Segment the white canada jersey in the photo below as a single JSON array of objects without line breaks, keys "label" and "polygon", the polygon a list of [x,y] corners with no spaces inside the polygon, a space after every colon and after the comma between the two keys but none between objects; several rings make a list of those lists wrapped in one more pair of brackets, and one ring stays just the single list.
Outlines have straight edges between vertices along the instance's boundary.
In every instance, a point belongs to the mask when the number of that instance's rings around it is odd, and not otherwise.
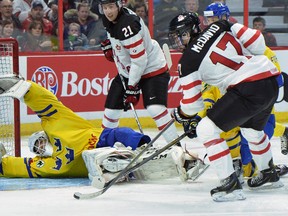
[{"label": "white canada jersey", "polygon": [[135,86],[139,82],[141,78],[148,78],[166,72],[168,69],[165,57],[157,41],[151,39],[149,31],[143,20],[132,11],[126,8],[122,8],[119,13],[116,25],[108,21],[106,17],[103,17],[103,24],[107,31],[108,40],[110,39],[113,51],[114,59],[119,74],[127,78],[128,78],[128,85]]},{"label": "white canada jersey", "polygon": [[183,98],[180,103],[182,111],[187,114],[192,115],[203,109],[203,103],[201,93],[202,82],[218,87],[222,93],[225,93],[227,88],[232,87],[240,83],[254,81],[281,74],[274,65],[264,54],[266,47],[263,35],[257,30],[245,27],[244,25],[238,23],[232,24],[225,20],[221,20],[212,24],[207,28],[195,39],[191,41],[180,59],[178,67],[181,84],[183,88]]}]

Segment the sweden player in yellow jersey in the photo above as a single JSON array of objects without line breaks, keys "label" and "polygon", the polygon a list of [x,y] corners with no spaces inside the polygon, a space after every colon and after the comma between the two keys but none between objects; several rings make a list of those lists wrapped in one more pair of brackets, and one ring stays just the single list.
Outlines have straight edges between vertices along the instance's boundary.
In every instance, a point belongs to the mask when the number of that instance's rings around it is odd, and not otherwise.
[{"label": "sweden player in yellow jersey", "polygon": [[[2,158],[2,162],[0,165],[0,177],[21,177],[25,178],[48,177],[54,178],[73,177],[88,177],[88,172],[82,157],[82,151],[102,147],[112,147],[116,141],[121,142],[125,147],[129,146],[134,150],[139,146],[150,141],[150,137],[136,132],[129,128],[123,128],[107,129],[97,128],[89,122],[77,115],[71,110],[62,104],[51,92],[35,83],[19,79],[17,80],[11,78],[1,81],[0,95],[10,96],[20,99],[24,98],[24,102],[36,113],[41,120],[42,131],[34,133],[29,139],[29,149],[37,155],[35,158],[6,156]],[[0,153],[0,159],[4,153]],[[10,90],[8,85],[13,86]]]}]

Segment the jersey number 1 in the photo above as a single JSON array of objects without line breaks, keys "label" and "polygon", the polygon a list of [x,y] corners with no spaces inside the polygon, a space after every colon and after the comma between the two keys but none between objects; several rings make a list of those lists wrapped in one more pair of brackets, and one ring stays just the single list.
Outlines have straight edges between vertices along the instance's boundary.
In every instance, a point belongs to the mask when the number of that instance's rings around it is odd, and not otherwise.
[{"label": "jersey number 1", "polygon": [[[234,70],[238,70],[244,63],[242,62],[238,63],[233,61],[232,60],[213,51],[212,52],[210,55],[210,58],[213,63],[214,64],[221,63],[219,64],[225,65],[225,66]],[[226,33],[221,39],[216,46],[220,49],[224,51],[226,50],[227,46],[228,43],[230,42],[235,49],[238,54],[239,55],[243,55],[241,46],[240,45],[235,39],[233,36],[228,33]]]}]

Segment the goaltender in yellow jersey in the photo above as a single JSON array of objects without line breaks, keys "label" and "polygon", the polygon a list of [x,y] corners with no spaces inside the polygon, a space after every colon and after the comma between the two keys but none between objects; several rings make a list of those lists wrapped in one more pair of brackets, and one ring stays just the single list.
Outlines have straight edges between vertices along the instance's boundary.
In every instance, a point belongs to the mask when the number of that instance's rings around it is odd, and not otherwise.
[{"label": "goaltender in yellow jersey", "polygon": [[[29,139],[29,149],[37,155],[35,158],[23,157],[4,156],[1,164],[1,159],[2,155],[0,155],[0,177],[20,177],[24,178],[47,177],[55,178],[72,177],[88,177],[88,172],[81,155],[84,150],[88,150],[100,147],[112,147],[116,141],[123,143],[126,146],[131,146],[132,149],[136,149],[139,146],[150,141],[150,137],[136,132],[129,128],[123,128],[107,129],[97,128],[88,121],[75,114],[72,110],[63,105],[56,97],[53,93],[33,82],[29,81],[20,80],[22,86],[26,86],[26,91],[16,98],[20,99],[24,96],[24,101],[38,116],[41,120],[42,131],[34,133]],[[44,149],[40,146],[45,144]],[[13,82],[13,78],[9,81]]]}]

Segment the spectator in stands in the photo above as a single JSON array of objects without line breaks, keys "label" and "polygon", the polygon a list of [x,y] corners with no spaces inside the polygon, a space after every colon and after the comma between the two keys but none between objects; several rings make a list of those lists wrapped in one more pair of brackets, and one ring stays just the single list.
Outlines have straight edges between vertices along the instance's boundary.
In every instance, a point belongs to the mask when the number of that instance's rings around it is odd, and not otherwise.
[{"label": "spectator in stands", "polygon": [[4,38],[13,38],[14,25],[12,20],[3,20],[2,22],[1,29],[2,27],[1,32],[1,37]]},{"label": "spectator in stands", "polygon": [[97,15],[97,16],[101,17],[102,15],[99,11],[99,0],[78,0],[79,3],[86,3],[88,4],[90,8],[90,12],[92,12],[92,13]]},{"label": "spectator in stands", "polygon": [[[72,9],[76,9],[76,1],[74,0],[63,0],[63,15],[67,10]],[[58,0],[49,0],[47,4],[49,8],[53,7],[54,5],[58,5]]]},{"label": "spectator in stands", "polygon": [[277,42],[275,36],[271,33],[266,31],[266,20],[262,17],[258,16],[253,19],[253,28],[258,30],[263,34],[265,41],[265,42],[268,47],[272,47],[277,46]]},{"label": "spectator in stands", "polygon": [[181,13],[181,8],[179,4],[178,5],[177,0],[161,0],[161,2],[155,7],[154,18],[154,37],[158,42],[161,46],[165,43],[169,44],[168,33],[169,23],[171,19],[171,17],[174,17]]},{"label": "spectator in stands", "polygon": [[18,18],[12,14],[13,8],[13,4],[11,0],[2,0],[0,3],[0,20],[4,21],[5,20],[12,20],[14,25],[13,37],[16,38],[17,35],[21,35],[22,33],[22,26]]},{"label": "spectator in stands", "polygon": [[77,23],[70,23],[68,29],[68,37],[65,41],[64,39],[64,50],[69,51],[76,51],[83,50],[87,49],[88,41],[87,36],[80,32],[80,25]]},{"label": "spectator in stands", "polygon": [[199,0],[184,0],[184,11],[189,12],[193,12],[198,14],[198,17],[200,21],[200,29],[202,30],[207,27],[207,25],[205,21],[204,16],[200,15],[198,11],[199,9]]},{"label": "spectator in stands", "polygon": [[41,3],[42,2],[37,0],[32,3],[31,10],[28,16],[22,23],[23,29],[27,31],[31,23],[31,22],[36,21],[41,23],[44,29],[44,33],[49,36],[53,35],[52,34],[53,25],[51,21],[45,18],[44,17],[43,4]]},{"label": "spectator in stands", "polygon": [[135,8],[136,4],[142,3],[141,4],[143,3],[146,4],[145,0],[127,0],[126,4],[125,2],[125,7],[126,7],[134,11],[135,11]]},{"label": "spectator in stands", "polygon": [[52,49],[52,43],[49,37],[48,37],[44,34],[44,30],[42,25],[43,24],[36,21],[32,21],[30,25],[28,30],[23,37],[18,39],[20,45],[21,51],[51,51]]},{"label": "spectator in stands", "polygon": [[146,3],[136,3],[134,7],[134,10],[137,15],[142,18],[146,25],[148,25],[148,11]]},{"label": "spectator in stands", "polygon": [[[13,14],[17,17],[19,18],[20,22],[23,22],[28,16],[31,10],[31,7],[34,0],[13,0]],[[44,0],[35,0],[41,2],[43,6],[44,16],[46,18],[53,22],[58,19],[58,7],[56,4],[52,4],[50,9],[49,7],[48,7]]]},{"label": "spectator in stands", "polygon": [[91,13],[89,5],[86,3],[79,3],[77,7],[77,11],[76,16],[72,15],[74,16],[68,18],[66,13],[70,11],[67,11],[64,16],[65,17],[65,21],[69,23],[74,22],[79,24],[80,25],[81,33],[82,33],[87,36],[89,43],[90,46],[95,46],[97,41],[96,39],[98,34],[97,31],[97,21],[99,18],[95,13],[92,17],[91,14],[93,13]]}]

